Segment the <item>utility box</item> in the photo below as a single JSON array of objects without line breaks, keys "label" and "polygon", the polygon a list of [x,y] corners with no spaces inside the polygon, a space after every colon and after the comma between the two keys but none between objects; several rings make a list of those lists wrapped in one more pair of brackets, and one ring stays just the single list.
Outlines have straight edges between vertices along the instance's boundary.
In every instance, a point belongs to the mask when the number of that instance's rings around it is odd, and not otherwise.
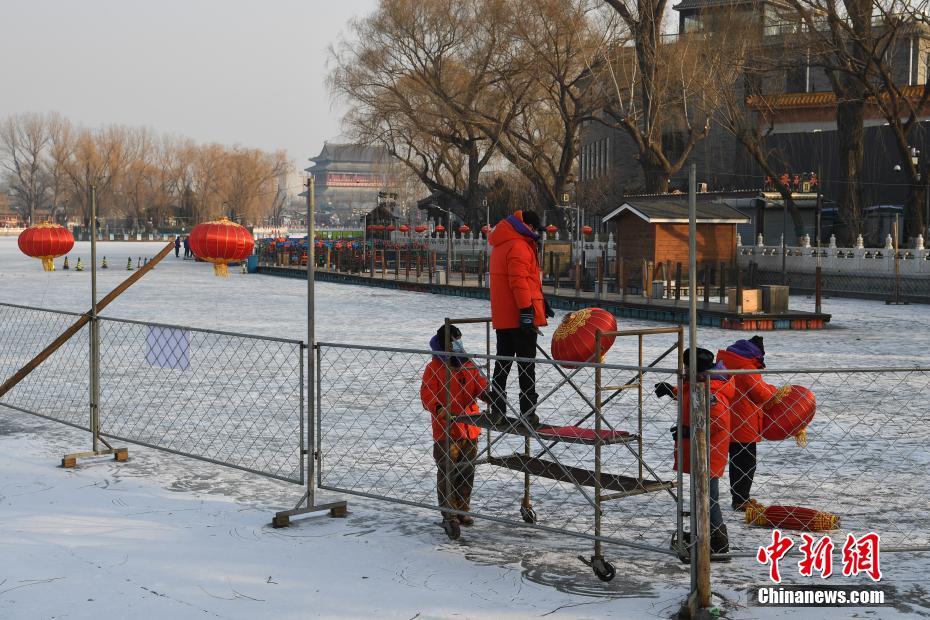
[{"label": "utility box", "polygon": [[740,305],[742,313],[753,313],[761,311],[762,307],[762,291],[758,289],[744,289],[741,291],[742,297],[738,298],[736,288],[727,288],[728,308],[729,312],[737,312]]},{"label": "utility box", "polygon": [[762,294],[762,307],[764,312],[774,314],[788,312],[789,296],[789,287],[784,285],[765,285],[761,286]]},{"label": "utility box", "polygon": [[657,299],[664,298],[665,294],[665,282],[661,280],[652,280],[652,298]]}]

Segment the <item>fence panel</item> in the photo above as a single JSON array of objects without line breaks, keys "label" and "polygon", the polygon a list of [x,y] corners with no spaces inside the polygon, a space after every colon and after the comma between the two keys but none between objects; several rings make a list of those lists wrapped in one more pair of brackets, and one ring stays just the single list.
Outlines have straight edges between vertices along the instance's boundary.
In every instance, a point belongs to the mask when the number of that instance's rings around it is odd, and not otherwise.
[{"label": "fence panel", "polygon": [[[320,343],[319,394],[320,487],[437,509],[437,465],[434,460],[430,416],[420,403],[421,374],[432,356],[429,352]],[[507,467],[528,455],[556,474],[571,474],[575,482],[532,476],[529,499],[540,526],[566,533],[666,552],[676,523],[677,507],[674,485],[668,484],[603,503],[604,518],[599,536],[594,523],[594,492],[583,472],[593,472],[595,446],[588,444],[552,442],[547,439],[484,431],[478,445],[478,458],[470,511],[476,515],[520,524],[524,490],[524,472]],[[594,427],[593,416],[583,421],[594,404],[594,368],[566,370],[546,360],[538,360],[535,367],[539,416],[545,425]],[[677,403],[668,399],[657,399],[652,393],[652,383],[678,381],[674,372],[646,368],[642,431],[643,475],[648,480],[675,481],[670,428],[677,423]],[[639,479],[639,444],[630,442],[602,446],[602,470],[618,478]],[[638,390],[624,390],[602,409],[606,425],[638,435]],[[603,385],[618,385],[637,378],[636,368],[603,366]],[[512,368],[508,383],[511,404],[518,401],[518,368]],[[481,368],[491,356],[473,355]],[[564,382],[564,373],[571,377],[578,391]],[[491,463],[486,451],[489,442],[493,442]],[[604,495],[618,491],[604,488]]]},{"label": "fence panel", "polygon": [[108,436],[291,482],[304,483],[303,369],[302,346],[299,342],[113,319],[100,319],[101,435]]},{"label": "fence panel", "polygon": [[[850,533],[877,532],[882,536],[882,551],[930,548],[930,526],[926,518],[926,499],[930,491],[930,480],[926,475],[929,465],[930,428],[926,423],[927,404],[930,400],[930,369],[875,369],[762,371],[762,380],[775,387],[798,385],[811,389],[816,399],[816,412],[806,431],[806,448],[791,438],[780,441],[764,441],[757,445],[757,465],[751,495],[764,506],[773,505],[810,507],[840,516],[839,528],[831,534],[836,541]],[[731,531],[731,542],[735,549],[754,554],[758,544],[769,539],[768,530],[744,525],[746,531]],[[726,508],[731,503],[726,484],[721,484],[721,502]]]},{"label": "fence panel", "polygon": [[[1,404],[83,429],[89,429],[89,329],[85,326],[0,400]],[[79,318],[77,314],[0,303],[0,376],[4,380],[25,365]]]}]

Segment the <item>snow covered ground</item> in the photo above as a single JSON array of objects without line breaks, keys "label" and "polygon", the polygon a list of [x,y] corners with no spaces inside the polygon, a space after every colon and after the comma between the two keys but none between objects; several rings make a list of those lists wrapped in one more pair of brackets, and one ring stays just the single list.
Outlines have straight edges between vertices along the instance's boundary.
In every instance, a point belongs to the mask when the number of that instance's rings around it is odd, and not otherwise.
[{"label": "snow covered ground", "polygon": [[[587,542],[481,521],[457,543],[449,543],[436,525],[437,513],[351,497],[349,519],[314,518],[282,531],[266,527],[272,512],[296,502],[298,487],[131,445],[130,463],[100,462],[65,471],[54,467],[61,454],[86,447],[86,433],[0,407],[0,540],[6,561],[0,565],[0,618],[91,617],[114,609],[129,610],[140,617],[398,617],[669,617],[688,589],[688,569],[667,557],[614,547],[606,549],[619,574],[611,584],[601,584],[575,557],[591,554]],[[107,316],[298,339],[306,338],[305,282],[232,272],[228,280],[214,277],[209,266],[171,257],[105,310]],[[920,336],[930,327],[930,310],[925,306],[886,306],[879,302],[830,299],[824,308],[835,315],[830,329],[817,332],[773,332],[765,335],[770,367],[804,366],[815,367],[930,364],[930,349]],[[486,316],[489,307],[483,301],[317,283],[317,338],[321,341],[422,348],[445,316]],[[89,305],[89,272],[42,272],[38,262],[19,255],[14,238],[0,238],[0,302],[84,312]],[[930,615],[925,575],[930,566],[928,553],[883,555],[884,581],[896,588],[895,607],[853,611],[863,617]],[[714,584],[729,617],[809,617],[805,609],[780,610],[746,606],[746,587],[765,583],[766,570],[751,559],[737,559],[729,565],[714,565]],[[101,296],[125,277],[126,258],[155,254],[161,243],[101,243],[97,249],[111,267],[98,273]],[[732,331],[701,329],[702,346],[724,346],[737,335]],[[465,336],[471,350],[480,350],[484,332],[470,327]],[[632,363],[630,350],[615,349],[610,362]],[[70,258],[89,260],[88,244],[78,243]],[[849,617],[852,610],[817,610],[825,618]],[[811,300],[795,297],[791,307],[810,308]],[[622,321],[621,327],[648,326],[644,322]],[[647,351],[655,354],[666,347],[662,341]],[[926,464],[926,449],[917,456]]]}]

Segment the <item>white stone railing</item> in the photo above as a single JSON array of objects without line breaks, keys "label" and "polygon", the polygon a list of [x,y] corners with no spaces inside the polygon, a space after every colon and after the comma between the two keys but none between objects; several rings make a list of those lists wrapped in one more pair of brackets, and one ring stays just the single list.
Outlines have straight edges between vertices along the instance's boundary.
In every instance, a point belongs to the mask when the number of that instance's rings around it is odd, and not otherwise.
[{"label": "white stone railing", "polygon": [[0,227],[0,236],[17,236],[23,232],[26,229],[22,227]]},{"label": "white stone railing", "polygon": [[[616,256],[616,246],[612,233],[606,235],[590,234],[584,242],[574,241],[572,245],[573,257],[577,258],[582,250],[587,263],[593,266],[606,248],[608,260],[613,260]],[[453,231],[451,241],[453,254],[463,253],[480,253],[488,248],[487,241],[480,232],[472,231],[464,234]],[[406,234],[395,231],[389,234],[392,242],[402,243],[406,239],[410,239],[418,243],[425,244],[431,250],[441,254],[445,252],[449,243],[444,232],[443,236],[431,237],[428,232],[420,233],[410,232]],[[561,241],[561,233],[557,232],[551,238],[547,238],[545,242]]]},{"label": "white stone railing", "polygon": [[[803,238],[800,246],[787,246],[784,258],[785,267],[788,272],[814,272],[819,263],[824,273],[859,275],[893,275],[895,271],[895,252],[891,236],[887,235],[884,248],[864,248],[861,235],[855,248],[838,247],[833,236],[827,246],[819,248],[812,247],[808,238]],[[743,267],[747,267],[754,261],[758,269],[766,271],[782,271],[782,245],[765,245],[759,237],[756,244],[750,246],[738,245],[737,253],[739,264]],[[930,251],[924,247],[923,237],[919,235],[913,248],[899,247],[897,254],[898,272],[903,276],[930,276]]]}]

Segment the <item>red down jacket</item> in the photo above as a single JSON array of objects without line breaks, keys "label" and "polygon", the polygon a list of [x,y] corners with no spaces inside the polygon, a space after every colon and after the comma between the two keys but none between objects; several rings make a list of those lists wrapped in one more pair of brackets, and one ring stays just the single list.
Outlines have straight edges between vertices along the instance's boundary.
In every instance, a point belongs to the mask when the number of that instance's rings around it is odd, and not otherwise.
[{"label": "red down jacket", "polygon": [[[728,458],[730,438],[730,402],[734,395],[734,384],[730,379],[712,378],[710,384],[712,403],[710,409],[710,442],[709,469],[711,477],[719,478],[723,476],[728,462]],[[683,385],[682,410],[684,437],[682,445],[683,455],[683,473],[690,474],[690,395],[689,384],[687,380]],[[675,469],[678,470],[678,441],[675,445]]]},{"label": "red down jacket", "polygon": [[[773,397],[777,391],[776,387],[764,381],[761,375],[753,373],[732,375],[735,391],[731,404],[731,441],[742,443],[755,443],[762,440],[762,424],[763,414],[761,406]],[[755,357],[750,354],[741,354],[733,350],[736,345],[725,350],[720,350],[717,354],[717,361],[728,369],[762,369],[764,365],[760,357]]]},{"label": "red down jacket", "polygon": [[492,322],[494,329],[510,329],[519,327],[519,310],[528,307],[534,307],[534,325],[547,326],[539,268],[536,251],[536,241],[531,231],[523,223],[520,210],[497,224],[489,236],[489,242],[492,247],[490,258],[490,290]]},{"label": "red down jacket", "polygon": [[[470,359],[458,368],[450,367],[449,392],[449,407],[442,406],[446,401],[446,364],[434,357],[424,369],[420,393],[423,407],[431,413],[433,441],[442,441],[444,437],[445,419],[439,412],[440,407],[451,410],[454,415],[479,413],[479,408],[476,401],[479,395],[487,389],[489,383]],[[450,430],[450,440],[477,439],[481,433],[480,427],[459,423],[453,423]]]}]

